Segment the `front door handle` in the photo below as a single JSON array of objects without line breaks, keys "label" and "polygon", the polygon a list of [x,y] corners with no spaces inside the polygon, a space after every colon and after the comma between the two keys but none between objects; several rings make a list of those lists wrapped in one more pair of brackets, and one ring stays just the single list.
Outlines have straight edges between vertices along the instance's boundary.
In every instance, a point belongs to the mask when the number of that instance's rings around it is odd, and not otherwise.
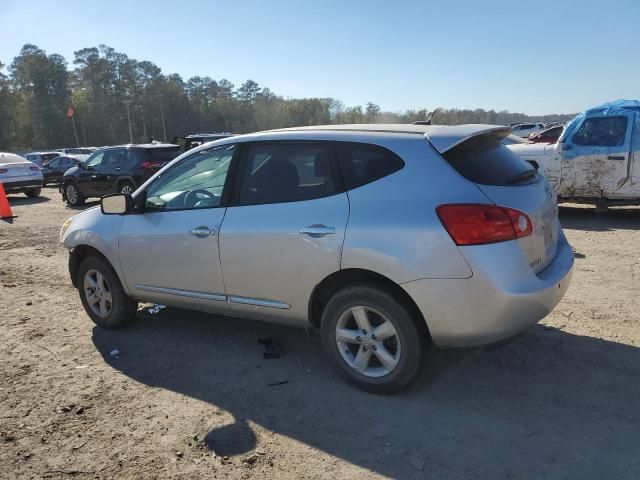
[{"label": "front door handle", "polygon": [[335,227],[328,227],[324,225],[315,224],[300,229],[299,232],[301,234],[307,235],[313,238],[319,238],[329,234],[335,234]]},{"label": "front door handle", "polygon": [[625,156],[609,155],[607,158],[610,160],[615,160],[622,161],[626,160],[626,158]]},{"label": "front door handle", "polygon": [[200,238],[205,238],[211,235],[215,235],[215,229],[211,229],[205,226],[199,226],[188,231],[188,234]]}]

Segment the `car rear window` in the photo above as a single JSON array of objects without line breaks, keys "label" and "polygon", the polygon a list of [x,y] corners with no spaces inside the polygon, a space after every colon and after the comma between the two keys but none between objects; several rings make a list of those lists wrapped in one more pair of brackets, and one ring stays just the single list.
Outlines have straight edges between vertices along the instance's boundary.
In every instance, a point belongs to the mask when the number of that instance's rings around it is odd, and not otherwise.
[{"label": "car rear window", "polygon": [[448,151],[443,155],[450,165],[466,178],[471,181],[478,184],[502,186],[528,183],[534,179],[537,175],[535,168],[530,164],[519,157],[501,143],[499,138],[493,135],[481,135],[468,140]]},{"label": "car rear window", "polygon": [[179,146],[174,147],[166,148],[149,148],[144,151],[144,155],[138,155],[138,157],[141,161],[160,162],[167,162],[172,160],[182,153],[182,152]]}]

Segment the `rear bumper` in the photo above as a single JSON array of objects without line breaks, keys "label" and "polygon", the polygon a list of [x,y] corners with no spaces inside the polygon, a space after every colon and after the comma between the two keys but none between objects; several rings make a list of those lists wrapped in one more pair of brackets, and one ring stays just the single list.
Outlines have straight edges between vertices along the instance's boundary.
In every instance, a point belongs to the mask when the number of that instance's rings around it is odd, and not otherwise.
[{"label": "rear bumper", "polygon": [[406,283],[401,285],[414,300],[423,314],[435,345],[442,347],[461,347],[485,345],[503,340],[519,333],[538,322],[550,313],[563,297],[570,282],[574,260],[574,254],[564,235],[560,236],[555,259],[541,272],[535,275],[515,241],[496,244],[460,248],[474,274],[469,279],[424,279]]},{"label": "rear bumper", "polygon": [[27,180],[9,181],[3,181],[1,182],[6,193],[19,193],[34,189],[35,188],[41,188],[43,185],[43,180],[41,176]]}]

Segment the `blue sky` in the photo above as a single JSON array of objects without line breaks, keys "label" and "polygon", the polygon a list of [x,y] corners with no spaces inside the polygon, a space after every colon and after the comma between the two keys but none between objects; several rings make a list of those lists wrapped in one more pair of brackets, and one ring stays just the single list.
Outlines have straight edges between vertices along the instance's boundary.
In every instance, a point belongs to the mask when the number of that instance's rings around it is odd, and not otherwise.
[{"label": "blue sky", "polygon": [[61,53],[72,64],[74,50],[103,43],[136,59],[153,61],[166,73],[180,73],[185,79],[194,75],[227,78],[237,85],[249,78],[285,97],[333,96],[348,105],[362,105],[371,100],[386,110],[445,107],[494,109],[533,114],[578,112],[596,104],[619,98],[640,98],[640,0],[430,1],[333,0],[207,1],[80,1],[2,0],[0,7],[0,61],[8,65],[24,43],[33,43],[51,53]]}]

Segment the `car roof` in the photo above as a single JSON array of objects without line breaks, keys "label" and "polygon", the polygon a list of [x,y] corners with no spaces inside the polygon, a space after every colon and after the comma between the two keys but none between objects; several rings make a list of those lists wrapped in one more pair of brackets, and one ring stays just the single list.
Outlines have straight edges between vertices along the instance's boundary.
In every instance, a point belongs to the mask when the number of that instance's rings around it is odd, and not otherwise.
[{"label": "car roof", "polygon": [[404,124],[343,124],[335,125],[305,126],[257,132],[221,139],[214,142],[206,143],[189,151],[194,153],[208,148],[242,142],[281,140],[323,140],[328,141],[335,140],[365,142],[377,140],[382,142],[396,139],[402,137],[426,138],[439,153],[444,153],[470,138],[484,134],[491,134],[501,139],[511,133],[511,128],[503,125],[470,124],[462,125],[426,125]]},{"label": "car roof", "polygon": [[168,143],[154,142],[155,143],[133,144],[114,145],[112,146],[103,147],[99,150],[105,150],[119,148],[143,148],[147,149],[162,148],[180,148],[180,146],[178,145]]},{"label": "car roof", "polygon": [[273,130],[262,133],[279,132],[362,132],[370,134],[409,134],[424,135],[439,153],[444,153],[470,138],[483,134],[492,133],[502,138],[511,132],[510,127],[498,125],[473,124],[457,125],[427,125],[405,124],[344,124],[340,125],[328,125],[301,127]]},{"label": "car roof", "polygon": [[33,163],[28,160],[22,156],[13,153],[5,152],[0,152],[0,163],[24,162]]},{"label": "car roof", "polygon": [[201,138],[218,137],[227,137],[232,136],[235,134],[228,132],[220,132],[218,133],[199,133],[191,134],[186,136],[185,139]]}]

